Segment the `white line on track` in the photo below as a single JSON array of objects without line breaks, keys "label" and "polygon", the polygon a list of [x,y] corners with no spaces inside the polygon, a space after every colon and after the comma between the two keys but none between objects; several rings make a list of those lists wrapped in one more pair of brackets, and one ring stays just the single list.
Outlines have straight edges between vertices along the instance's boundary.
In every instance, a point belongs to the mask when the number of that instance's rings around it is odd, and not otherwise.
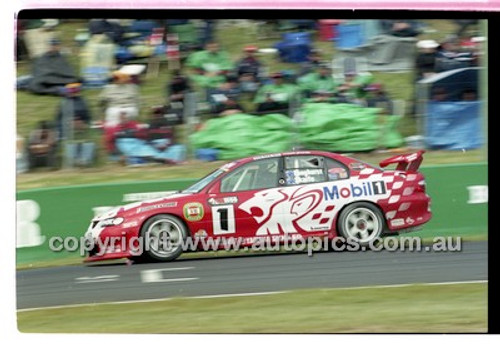
[{"label": "white line on track", "polygon": [[163,278],[163,272],[168,272],[185,270],[189,270],[195,267],[179,267],[177,268],[173,268],[155,269],[145,270],[141,271],[140,275],[142,283],[165,283],[174,282],[187,281],[191,281],[200,279],[196,277],[180,278]]},{"label": "white line on track", "polygon": [[[57,306],[41,307],[34,308],[18,309],[17,312],[25,312],[49,309],[59,309],[83,307],[101,305],[133,304],[138,303],[145,303],[165,301],[176,299],[199,299],[224,298],[250,296],[268,295],[290,293],[290,291],[275,291],[273,292],[238,293],[199,296],[183,297],[172,298],[172,297],[152,299],[133,300],[125,301],[106,302],[96,303],[74,304]],[[366,289],[389,288],[408,287],[418,285],[446,285],[465,284],[488,283],[488,280],[473,280],[469,281],[440,282],[426,283],[403,284],[385,285],[363,286],[353,287],[327,288],[327,290],[345,290]]]},{"label": "white line on track", "polygon": [[105,282],[116,281],[119,279],[119,275],[101,275],[103,276],[89,277],[81,277],[75,278],[75,282],[78,284],[91,283],[96,283]]}]

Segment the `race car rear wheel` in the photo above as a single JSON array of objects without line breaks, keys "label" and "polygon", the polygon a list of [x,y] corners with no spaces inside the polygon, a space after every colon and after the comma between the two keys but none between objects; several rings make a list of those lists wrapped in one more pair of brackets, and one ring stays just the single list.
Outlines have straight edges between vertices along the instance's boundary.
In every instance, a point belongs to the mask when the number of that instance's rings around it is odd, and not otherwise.
[{"label": "race car rear wheel", "polygon": [[338,220],[338,228],[339,234],[347,240],[355,241],[361,245],[366,245],[375,241],[380,238],[384,228],[384,222],[383,217],[379,209],[375,205],[365,202],[359,202],[347,206],[341,213]]},{"label": "race car rear wheel", "polygon": [[182,252],[182,245],[188,234],[187,228],[186,227],[181,220],[174,216],[161,214],[163,215],[157,215],[147,220],[141,230],[141,236],[143,239],[143,257],[149,260],[165,262],[175,260]]}]

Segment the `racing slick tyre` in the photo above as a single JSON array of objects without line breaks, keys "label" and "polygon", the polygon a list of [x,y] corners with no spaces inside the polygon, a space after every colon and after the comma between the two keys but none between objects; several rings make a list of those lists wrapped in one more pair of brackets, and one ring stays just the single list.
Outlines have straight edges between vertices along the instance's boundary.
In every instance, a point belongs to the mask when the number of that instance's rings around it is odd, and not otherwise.
[{"label": "racing slick tyre", "polygon": [[344,239],[356,242],[361,246],[365,246],[378,240],[383,232],[385,223],[381,211],[374,205],[367,202],[357,202],[349,205],[342,210],[338,220],[338,232]]},{"label": "racing slick tyre", "polygon": [[143,241],[143,250],[142,259],[151,261],[162,262],[172,261],[182,254],[182,246],[188,235],[188,230],[182,221],[178,218],[171,215],[162,214],[152,217],[146,221],[141,229],[141,237]]}]

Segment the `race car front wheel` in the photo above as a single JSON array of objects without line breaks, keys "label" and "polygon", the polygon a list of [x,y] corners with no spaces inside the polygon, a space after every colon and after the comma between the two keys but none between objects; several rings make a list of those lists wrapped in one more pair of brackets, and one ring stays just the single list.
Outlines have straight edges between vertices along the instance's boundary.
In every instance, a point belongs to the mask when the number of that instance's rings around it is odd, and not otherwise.
[{"label": "race car front wheel", "polygon": [[383,217],[379,209],[375,205],[365,202],[360,202],[349,205],[342,211],[338,220],[338,228],[339,234],[347,240],[352,240],[362,245],[366,245],[379,239],[383,231],[384,225]]},{"label": "race car front wheel", "polygon": [[141,235],[143,242],[143,257],[148,260],[165,262],[174,260],[183,252],[182,246],[187,236],[188,232],[185,225],[176,217],[169,215],[156,215],[146,221],[141,230]]}]

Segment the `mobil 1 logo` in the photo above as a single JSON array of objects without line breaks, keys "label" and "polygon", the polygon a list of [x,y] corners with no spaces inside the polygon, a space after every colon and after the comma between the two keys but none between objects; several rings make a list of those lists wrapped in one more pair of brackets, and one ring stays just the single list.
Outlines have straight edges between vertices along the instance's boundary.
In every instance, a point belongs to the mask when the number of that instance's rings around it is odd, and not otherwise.
[{"label": "mobil 1 logo", "polygon": [[380,181],[363,182],[360,184],[353,184],[351,183],[347,186],[340,187],[336,185],[327,186],[323,187],[324,196],[326,201],[331,200],[335,200],[348,198],[353,197],[364,197],[378,195],[382,195],[386,194],[387,190],[386,185],[384,181],[380,180]]}]

